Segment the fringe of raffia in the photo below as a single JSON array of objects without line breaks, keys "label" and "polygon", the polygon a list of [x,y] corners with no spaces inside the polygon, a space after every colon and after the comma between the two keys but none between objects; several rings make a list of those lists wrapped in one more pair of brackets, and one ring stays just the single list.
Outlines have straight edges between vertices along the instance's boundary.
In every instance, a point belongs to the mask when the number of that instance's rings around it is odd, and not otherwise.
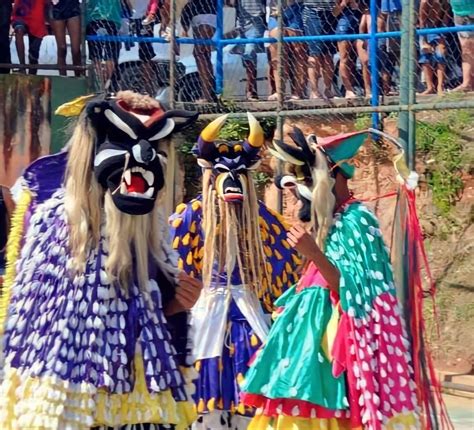
[{"label": "fringe of raffia", "polygon": [[4,331],[4,325],[7,313],[7,310],[10,299],[11,289],[16,276],[16,263],[20,255],[22,239],[24,231],[24,221],[25,215],[30,205],[32,198],[30,191],[24,190],[21,195],[12,216],[11,227],[8,238],[6,258],[7,261],[3,285],[0,294],[0,336],[2,336]]},{"label": "fringe of raffia", "polygon": [[[414,377],[417,388],[418,403],[422,411],[423,428],[427,430],[449,430],[454,429],[442,397],[441,387],[437,377],[428,343],[425,337],[425,323],[423,315],[423,301],[425,297],[431,296],[434,302],[436,287],[430,271],[424,246],[422,232],[417,213],[415,191],[403,187],[401,198],[405,200],[406,207],[405,218],[402,223],[404,230],[404,237],[407,242],[405,247],[408,257],[408,308],[410,313],[408,323],[412,340],[412,350]],[[429,280],[429,290],[423,289],[422,272],[423,267]]]}]

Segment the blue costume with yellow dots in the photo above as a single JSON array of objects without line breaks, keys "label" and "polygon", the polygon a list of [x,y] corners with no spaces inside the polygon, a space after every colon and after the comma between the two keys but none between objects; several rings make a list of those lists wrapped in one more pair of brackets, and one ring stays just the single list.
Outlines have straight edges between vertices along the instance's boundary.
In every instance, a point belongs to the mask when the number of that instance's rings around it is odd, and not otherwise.
[{"label": "blue costume with yellow dots", "polygon": [[[234,415],[231,428],[246,428],[246,420],[239,416],[252,414],[252,410],[246,409],[239,400],[240,392],[238,383],[247,370],[249,361],[268,334],[273,301],[288,287],[294,284],[296,280],[295,268],[300,263],[298,258],[286,240],[286,230],[281,217],[259,202],[259,226],[268,269],[270,273],[271,286],[265,285],[267,279],[262,279],[261,291],[256,294],[244,286],[238,269],[234,269],[229,283],[226,272],[214,269],[211,285],[205,286],[200,299],[193,309],[192,316],[192,328],[195,348],[194,352],[199,378],[196,382],[195,400],[199,414],[209,417],[213,416],[215,421],[208,420],[203,428],[219,428],[226,423],[222,413],[212,414],[213,411],[227,411]],[[176,212],[170,219],[173,242],[173,246],[179,254],[178,266],[187,273],[198,278],[202,277],[202,262],[204,251],[204,232],[202,228],[202,202],[200,197],[188,203],[179,205]]]}]

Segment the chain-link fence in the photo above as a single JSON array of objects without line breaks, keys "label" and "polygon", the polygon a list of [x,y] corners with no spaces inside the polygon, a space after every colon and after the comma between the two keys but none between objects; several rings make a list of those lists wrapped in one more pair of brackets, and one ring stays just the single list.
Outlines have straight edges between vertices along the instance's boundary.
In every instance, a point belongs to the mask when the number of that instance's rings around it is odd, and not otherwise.
[{"label": "chain-link fence", "polygon": [[[238,0],[226,2],[218,0],[162,1],[91,1],[85,3],[85,21],[89,58],[94,67],[93,77],[97,87],[103,88],[111,78],[110,89],[131,88],[146,91],[169,102],[198,105],[202,111],[249,109],[264,112],[317,109],[323,107],[349,107],[402,105],[399,98],[402,85],[401,52],[408,56],[407,67],[413,71],[410,91],[416,91],[420,97],[445,94],[453,90],[462,93],[473,88],[469,78],[463,79],[461,45],[465,46],[465,57],[471,56],[469,42],[463,42],[473,29],[472,17],[453,13],[450,3],[444,0],[426,0],[406,3],[410,10],[404,12],[400,1],[389,0],[379,1],[313,0],[268,2],[256,0]],[[409,44],[401,50],[403,33],[407,33]],[[417,100],[430,103],[432,98]]]}]

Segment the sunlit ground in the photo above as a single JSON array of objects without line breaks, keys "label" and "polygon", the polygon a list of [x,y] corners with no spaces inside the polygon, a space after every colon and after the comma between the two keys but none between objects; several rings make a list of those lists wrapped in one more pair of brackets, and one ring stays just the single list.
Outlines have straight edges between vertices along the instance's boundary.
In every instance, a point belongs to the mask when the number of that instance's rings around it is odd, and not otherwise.
[{"label": "sunlit ground", "polygon": [[470,399],[466,398],[453,396],[449,395],[443,395],[452,421],[454,426],[455,430],[474,430],[474,399]]}]

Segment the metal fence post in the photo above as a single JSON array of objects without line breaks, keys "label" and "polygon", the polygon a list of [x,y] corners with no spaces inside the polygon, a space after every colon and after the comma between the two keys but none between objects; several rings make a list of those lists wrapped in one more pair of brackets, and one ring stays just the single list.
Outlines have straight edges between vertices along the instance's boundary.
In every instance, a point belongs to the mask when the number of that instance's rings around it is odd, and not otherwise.
[{"label": "metal fence post", "polygon": [[216,24],[217,26],[215,34],[217,55],[216,56],[216,80],[215,87],[216,95],[218,96],[222,95],[223,90],[224,86],[224,73],[223,68],[224,54],[223,50],[224,48],[223,37],[224,15],[223,17],[224,9],[224,0],[217,0],[217,9]]},{"label": "metal fence post", "polygon": [[[379,82],[378,47],[378,41],[376,37],[377,29],[378,8],[377,6],[378,0],[370,0],[370,14],[371,18],[369,46],[370,69],[371,79],[371,105],[374,107],[378,106],[379,102]],[[375,129],[379,129],[379,114],[375,112],[372,115],[372,127]]]},{"label": "metal fence post", "polygon": [[415,123],[414,112],[411,108],[415,102],[415,90],[414,69],[416,60],[415,53],[415,0],[402,0],[401,33],[401,50],[400,73],[400,105],[408,105],[408,110],[400,113],[398,126],[400,138],[405,146],[408,166],[413,170],[414,166],[415,136]]},{"label": "metal fence post", "polygon": [[[415,98],[414,75],[413,77],[415,58],[415,0],[403,0],[402,5],[401,28],[401,49],[400,72],[400,104],[408,106],[408,109],[400,112],[398,128],[400,138],[405,148],[406,160],[410,169],[414,169],[415,159],[414,160],[415,146],[415,113],[412,109]],[[407,268],[409,267],[407,243],[406,237],[402,237],[400,233],[394,238],[398,242],[397,251],[399,261],[397,273],[397,291],[403,310],[405,321],[410,321],[409,315],[410,311],[408,304],[410,293],[408,283],[408,277]],[[404,207],[398,214],[398,222],[401,222]],[[403,232],[403,228],[400,228],[399,232]],[[401,246],[402,242],[405,246]]]},{"label": "metal fence post", "polygon": [[176,0],[170,0],[170,26],[171,30],[170,39],[169,64],[170,87],[169,104],[171,109],[173,109],[175,105],[175,99],[176,77],[176,54],[175,50],[176,44]]},{"label": "metal fence post", "polygon": [[[282,113],[285,94],[286,79],[285,81],[284,58],[283,33],[284,29],[283,24],[283,0],[277,0],[277,21],[278,27],[277,50],[277,79],[280,81],[277,89],[277,120],[276,125],[278,138],[283,140],[283,129],[284,119],[281,114]],[[278,189],[278,205],[277,209],[281,214],[283,211],[283,194],[281,189]],[[277,162],[277,175],[280,175],[282,171],[282,163],[279,159]]]}]

